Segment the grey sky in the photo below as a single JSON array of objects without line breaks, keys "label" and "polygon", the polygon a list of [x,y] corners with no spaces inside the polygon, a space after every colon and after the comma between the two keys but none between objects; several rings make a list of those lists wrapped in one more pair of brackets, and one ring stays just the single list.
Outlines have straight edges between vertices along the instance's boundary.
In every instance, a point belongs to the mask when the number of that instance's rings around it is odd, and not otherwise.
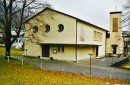
[{"label": "grey sky", "polygon": [[115,11],[115,6],[117,6],[116,9],[117,7],[117,11],[122,11],[123,8],[121,7],[128,1],[126,0],[45,0],[47,1],[53,5],[54,9],[55,9],[62,12],[66,13],[81,19],[88,22],[92,23],[96,25],[104,28],[108,30],[109,30],[109,12],[114,11]]}]

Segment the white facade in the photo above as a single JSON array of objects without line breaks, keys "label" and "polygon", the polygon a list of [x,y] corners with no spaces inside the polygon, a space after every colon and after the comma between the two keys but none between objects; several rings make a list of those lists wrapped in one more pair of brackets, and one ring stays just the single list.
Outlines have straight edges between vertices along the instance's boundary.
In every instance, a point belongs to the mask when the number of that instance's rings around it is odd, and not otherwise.
[{"label": "white facade", "polygon": [[17,48],[22,48],[24,40],[22,39],[24,38],[20,38],[20,37],[16,39],[12,46],[12,47]]},{"label": "white facade", "polygon": [[[24,36],[24,31],[21,31],[20,33],[20,37],[18,37],[12,45],[12,47],[17,48],[22,48],[23,46],[24,41],[24,37],[23,34]],[[15,31],[11,31],[11,34],[14,36],[16,36],[16,35]],[[12,38],[11,40],[13,40],[13,36]]]}]

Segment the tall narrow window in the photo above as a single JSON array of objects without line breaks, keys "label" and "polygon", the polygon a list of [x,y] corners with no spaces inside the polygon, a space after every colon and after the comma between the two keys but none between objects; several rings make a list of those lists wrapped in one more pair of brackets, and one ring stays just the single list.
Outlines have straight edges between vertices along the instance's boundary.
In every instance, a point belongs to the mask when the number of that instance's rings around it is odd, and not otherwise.
[{"label": "tall narrow window", "polygon": [[64,52],[64,46],[62,46],[62,52]]},{"label": "tall narrow window", "polygon": [[82,27],[80,30],[80,38],[79,36],[80,40],[81,41],[85,41],[85,32]]},{"label": "tall narrow window", "polygon": [[118,18],[113,18],[113,32],[118,32]]},{"label": "tall narrow window", "polygon": [[103,34],[99,32],[99,41],[102,41],[103,35]]},{"label": "tall narrow window", "polygon": [[60,46],[58,46],[58,52],[60,52]]},{"label": "tall narrow window", "polygon": [[95,30],[94,32],[94,36],[93,34],[94,37],[93,37],[95,41],[97,39],[97,35],[95,34],[97,34]]},{"label": "tall narrow window", "polygon": [[64,46],[59,45],[58,48],[58,52],[64,52]]}]

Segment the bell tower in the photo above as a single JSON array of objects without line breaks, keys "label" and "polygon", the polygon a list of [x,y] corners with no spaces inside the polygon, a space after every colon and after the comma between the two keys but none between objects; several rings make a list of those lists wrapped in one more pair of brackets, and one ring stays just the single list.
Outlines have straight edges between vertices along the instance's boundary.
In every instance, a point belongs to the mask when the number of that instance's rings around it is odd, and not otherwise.
[{"label": "bell tower", "polygon": [[122,12],[121,11],[118,11],[114,12],[110,12],[110,30],[109,34],[110,32],[110,36],[111,37],[107,38],[107,50],[106,48],[107,53],[118,54],[122,54],[123,52],[123,44],[122,29]]}]

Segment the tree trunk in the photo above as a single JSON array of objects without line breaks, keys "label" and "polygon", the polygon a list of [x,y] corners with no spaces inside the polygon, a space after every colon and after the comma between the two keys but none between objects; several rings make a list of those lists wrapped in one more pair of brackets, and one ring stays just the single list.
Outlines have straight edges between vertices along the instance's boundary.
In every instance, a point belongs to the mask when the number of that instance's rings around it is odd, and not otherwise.
[{"label": "tree trunk", "polygon": [[9,57],[10,59],[10,51],[11,47],[10,46],[6,46],[6,50],[5,54],[6,56],[4,57],[8,58]]},{"label": "tree trunk", "polygon": [[6,52],[5,53],[5,57],[8,58],[9,57],[10,59],[10,55],[11,43],[11,32],[9,28],[6,32],[5,43]]},{"label": "tree trunk", "polygon": [[9,57],[10,59],[10,54],[11,44],[11,40],[8,38],[6,38],[6,42],[4,43],[6,43],[5,47],[6,45],[5,49],[6,47],[5,57],[8,58]]}]

